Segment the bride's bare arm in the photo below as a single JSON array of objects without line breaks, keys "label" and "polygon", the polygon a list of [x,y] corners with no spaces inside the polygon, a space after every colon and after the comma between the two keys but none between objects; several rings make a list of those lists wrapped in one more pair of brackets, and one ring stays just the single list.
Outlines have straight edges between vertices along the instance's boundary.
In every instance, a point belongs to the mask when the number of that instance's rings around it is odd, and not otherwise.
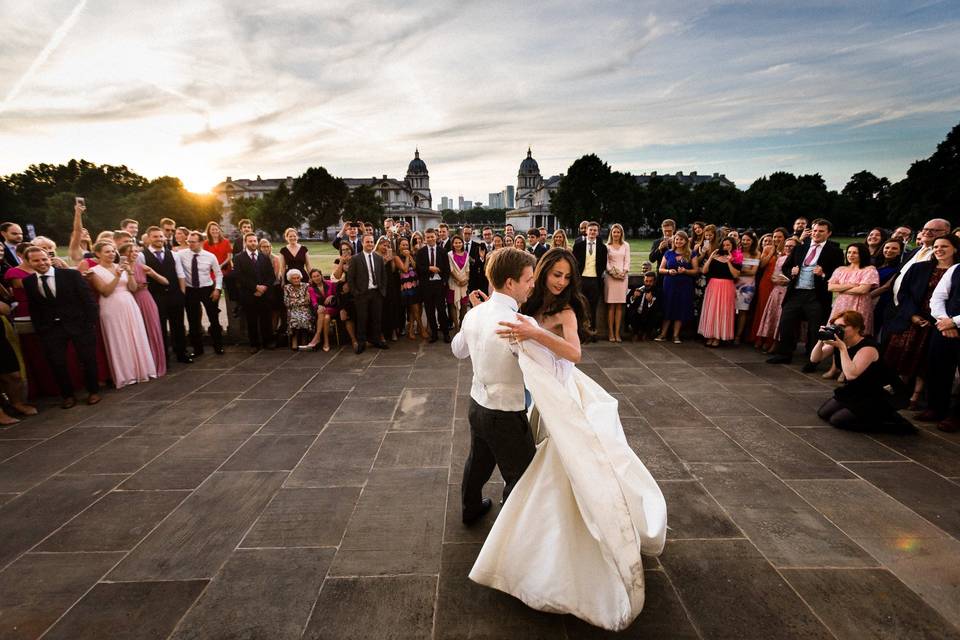
[{"label": "bride's bare arm", "polygon": [[559,314],[560,319],[563,330],[563,336],[559,336],[533,322],[528,321],[518,314],[518,322],[499,322],[505,328],[497,332],[502,335],[510,337],[512,331],[518,340],[533,340],[548,349],[556,356],[567,360],[574,364],[580,363],[581,351],[578,333],[576,316],[572,310],[566,309]]}]

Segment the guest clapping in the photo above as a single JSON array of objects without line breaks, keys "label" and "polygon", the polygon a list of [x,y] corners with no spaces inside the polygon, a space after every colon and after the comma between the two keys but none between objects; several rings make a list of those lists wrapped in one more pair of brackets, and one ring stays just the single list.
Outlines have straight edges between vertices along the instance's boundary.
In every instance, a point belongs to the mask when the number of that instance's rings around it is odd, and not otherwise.
[{"label": "guest clapping", "polygon": [[134,263],[122,256],[118,265],[115,260],[116,250],[113,244],[103,241],[93,247],[99,264],[90,270],[90,282],[100,296],[99,311],[100,323],[113,381],[117,388],[158,377],[157,368],[151,351],[151,347],[140,309],[132,293],[139,288],[135,278]]}]

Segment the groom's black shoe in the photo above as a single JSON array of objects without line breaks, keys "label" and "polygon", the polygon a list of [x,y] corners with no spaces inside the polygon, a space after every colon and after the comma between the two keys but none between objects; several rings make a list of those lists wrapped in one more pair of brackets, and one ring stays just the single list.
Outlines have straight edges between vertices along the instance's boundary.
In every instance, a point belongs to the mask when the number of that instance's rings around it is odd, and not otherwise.
[{"label": "groom's black shoe", "polygon": [[482,518],[492,507],[492,502],[490,498],[483,498],[479,509],[472,513],[468,513],[464,512],[462,519],[464,525],[470,526]]}]

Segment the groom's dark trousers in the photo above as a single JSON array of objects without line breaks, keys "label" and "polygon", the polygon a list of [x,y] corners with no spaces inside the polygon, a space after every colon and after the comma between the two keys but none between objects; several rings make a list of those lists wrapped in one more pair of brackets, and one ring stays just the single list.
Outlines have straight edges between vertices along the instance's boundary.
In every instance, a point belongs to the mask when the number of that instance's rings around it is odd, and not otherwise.
[{"label": "groom's dark trousers", "polygon": [[471,446],[464,470],[462,485],[462,504],[464,517],[470,517],[481,509],[482,489],[493,473],[494,468],[498,466],[505,483],[502,497],[505,501],[533,458],[536,450],[526,411],[499,411],[483,407],[471,398],[468,414],[471,434]]}]

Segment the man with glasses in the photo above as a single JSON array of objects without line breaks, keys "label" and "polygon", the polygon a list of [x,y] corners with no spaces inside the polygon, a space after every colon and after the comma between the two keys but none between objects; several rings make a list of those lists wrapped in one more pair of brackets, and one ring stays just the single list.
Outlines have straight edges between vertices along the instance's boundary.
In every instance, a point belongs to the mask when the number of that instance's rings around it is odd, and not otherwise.
[{"label": "man with glasses", "polygon": [[933,247],[935,240],[949,234],[951,229],[949,221],[942,219],[932,219],[925,224],[923,228],[918,234],[918,247],[909,254],[905,253],[906,257],[902,267],[893,284],[893,299],[894,305],[899,305],[898,294],[905,275],[915,263],[928,261],[933,259]]}]

